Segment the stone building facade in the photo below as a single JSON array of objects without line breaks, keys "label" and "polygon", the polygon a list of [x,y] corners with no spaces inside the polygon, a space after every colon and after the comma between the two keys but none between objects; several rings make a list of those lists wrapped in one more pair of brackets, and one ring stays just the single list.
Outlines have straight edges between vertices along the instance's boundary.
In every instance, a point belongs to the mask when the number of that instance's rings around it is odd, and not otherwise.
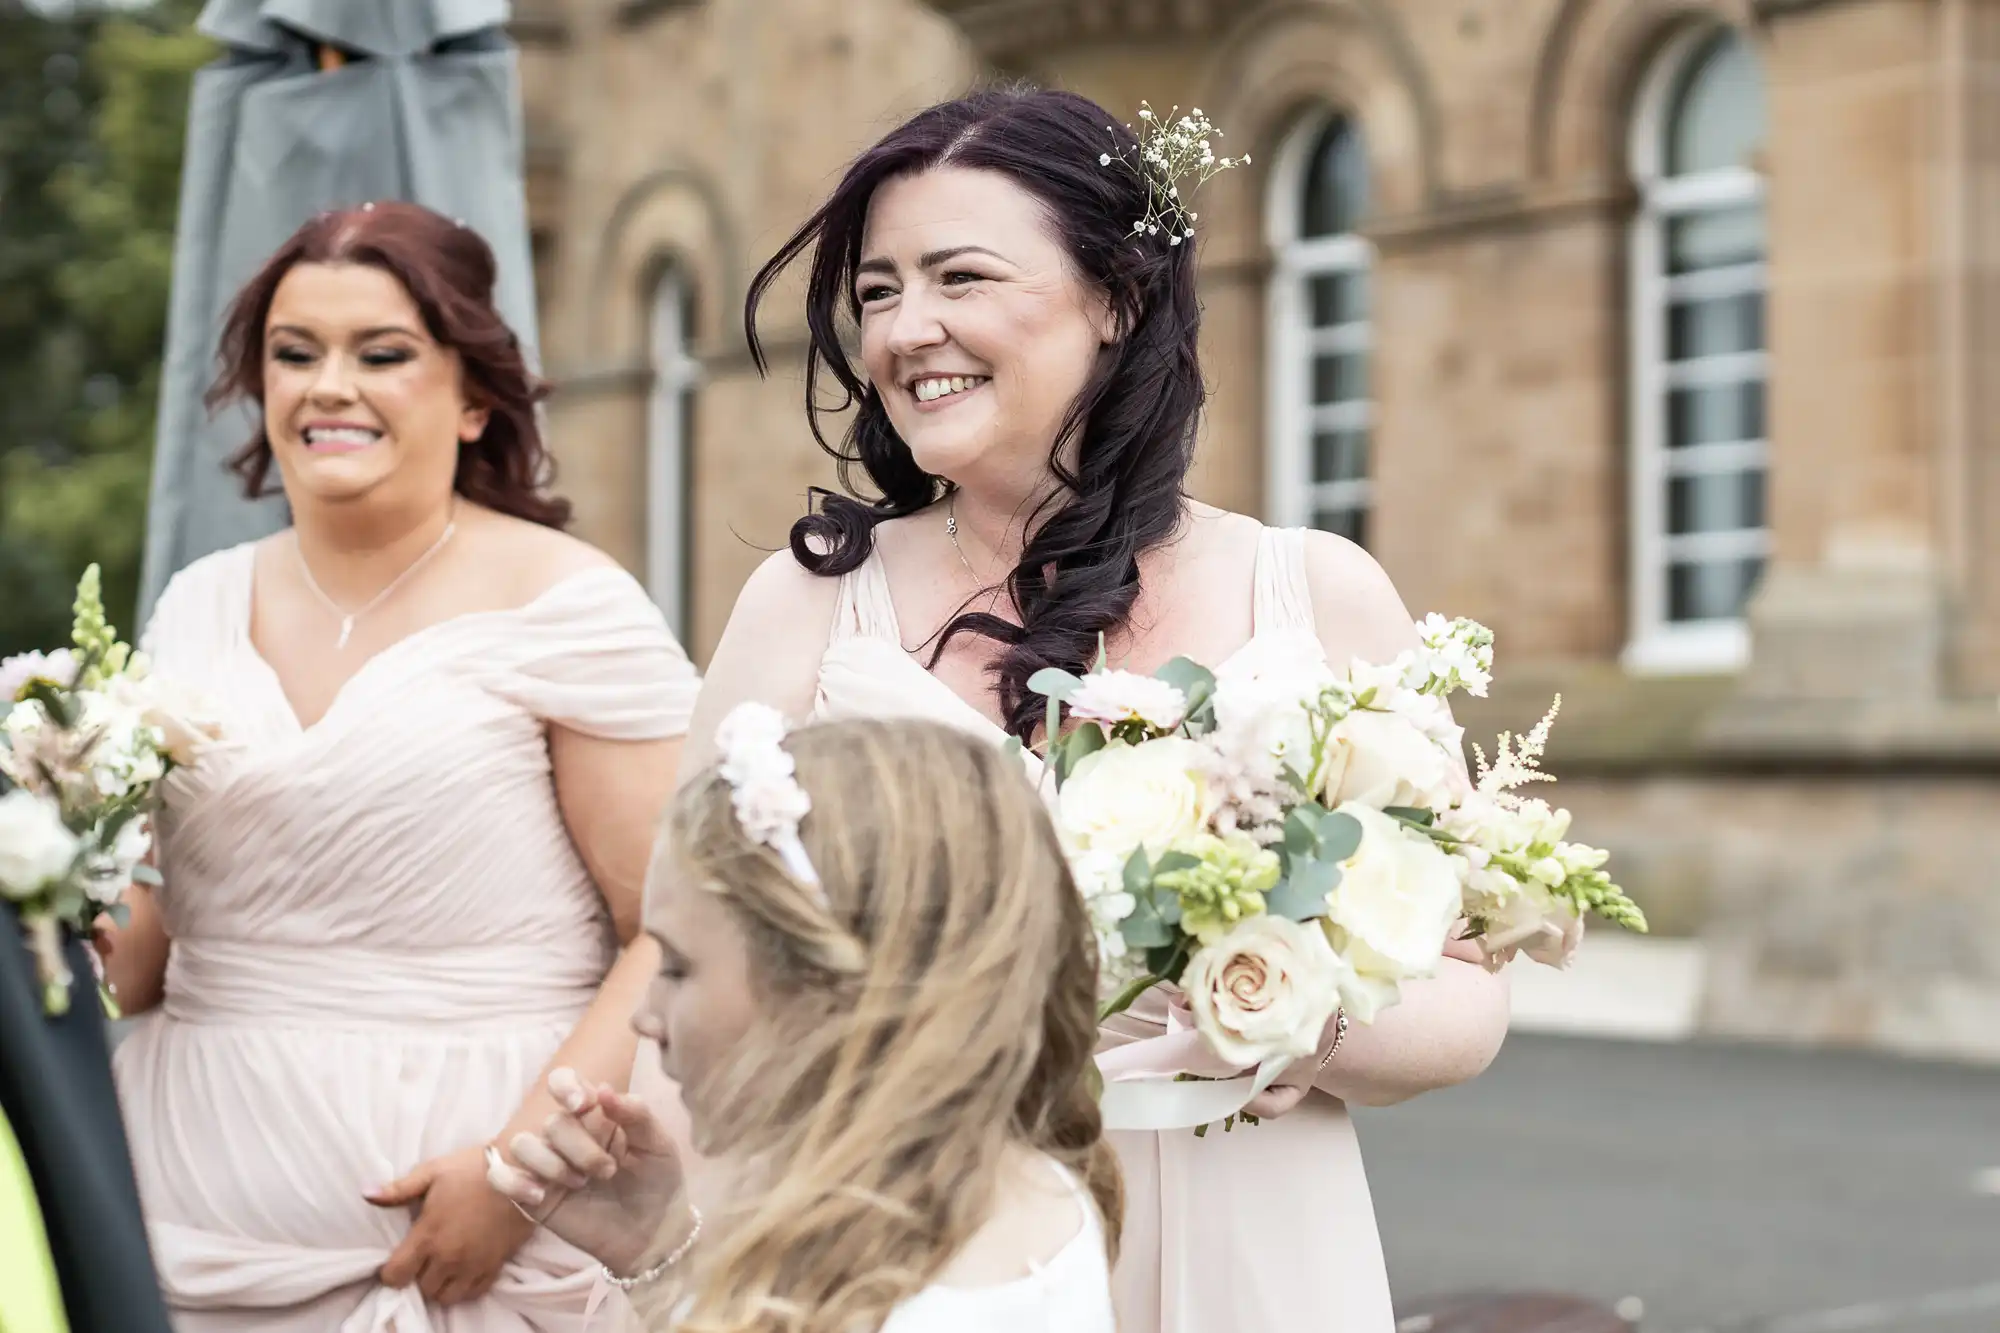
[{"label": "stone building facade", "polygon": [[1218,505],[1354,534],[1380,558],[1413,608],[1474,615],[1499,632],[1504,689],[1465,717],[1474,733],[1531,722],[1554,689],[1566,699],[1552,760],[1581,824],[1607,843],[1663,929],[1709,942],[1704,1024],[1720,1032],[2000,1057],[2000,888],[1987,853],[2000,804],[2000,377],[1990,374],[2000,303],[2000,4],[1979,0],[548,0],[518,5],[534,227],[556,450],[584,532],[646,578],[699,658],[714,645],[741,581],[832,473],[803,425],[796,288],[764,317],[774,374],[755,375],[740,326],[747,279],[820,199],[844,161],[912,109],[999,76],[1088,93],[1128,120],[1141,100],[1202,106],[1255,165],[1217,178],[1201,199],[1204,353],[1212,389],[1194,487]]}]

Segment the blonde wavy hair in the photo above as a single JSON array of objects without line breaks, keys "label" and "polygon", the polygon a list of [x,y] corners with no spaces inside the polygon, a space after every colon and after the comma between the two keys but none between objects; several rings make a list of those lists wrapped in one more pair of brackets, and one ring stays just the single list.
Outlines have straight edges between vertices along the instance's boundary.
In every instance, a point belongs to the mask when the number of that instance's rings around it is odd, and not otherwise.
[{"label": "blonde wavy hair", "polygon": [[712,1125],[703,1137],[745,1174],[676,1296],[679,1333],[850,1333],[877,1328],[896,1305],[926,1286],[989,1218],[1010,1146],[1036,1149],[1075,1171],[1092,1192],[1114,1253],[1123,1204],[1116,1165],[1102,1136],[1091,1059],[1097,1041],[1094,940],[1048,816],[1013,755],[945,726],[913,721],[847,721],[806,727],[785,742],[814,806],[800,834],[826,894],[825,905],[784,871],[777,857],[745,837],[732,811],[729,787],[712,771],[686,785],[671,812],[657,870],[721,895],[747,939],[760,1013],[731,1068],[700,1091]]}]

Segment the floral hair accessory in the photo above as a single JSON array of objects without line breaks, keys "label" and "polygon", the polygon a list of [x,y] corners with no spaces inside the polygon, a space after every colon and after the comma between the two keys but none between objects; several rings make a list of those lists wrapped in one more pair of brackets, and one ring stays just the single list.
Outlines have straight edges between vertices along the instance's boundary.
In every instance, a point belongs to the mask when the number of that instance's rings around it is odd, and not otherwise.
[{"label": "floral hair accessory", "polygon": [[794,879],[813,890],[823,906],[826,902],[822,882],[801,841],[798,824],[813,809],[810,797],[796,779],[795,760],[782,746],[789,727],[783,715],[770,706],[752,701],[738,705],[722,721],[715,736],[722,758],[717,771],[731,788],[734,813],[746,836],[776,853]]},{"label": "floral hair accessory", "polygon": [[1139,113],[1141,128],[1127,127],[1138,140],[1137,161],[1128,157],[1126,148],[1100,155],[1100,165],[1107,167],[1116,162],[1136,170],[1148,188],[1147,212],[1133,224],[1132,234],[1152,236],[1166,230],[1171,247],[1192,239],[1198,214],[1186,208],[1181,195],[1184,181],[1189,194],[1223,170],[1251,163],[1248,153],[1236,158],[1215,156],[1209,138],[1223,135],[1198,106],[1179,118],[1177,105],[1162,119],[1143,101]]}]

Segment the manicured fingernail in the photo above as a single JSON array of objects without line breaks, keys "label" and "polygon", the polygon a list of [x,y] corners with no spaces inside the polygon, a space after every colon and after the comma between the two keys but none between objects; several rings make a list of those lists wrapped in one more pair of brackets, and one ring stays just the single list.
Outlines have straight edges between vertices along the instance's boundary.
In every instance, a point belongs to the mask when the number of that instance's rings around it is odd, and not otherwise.
[{"label": "manicured fingernail", "polygon": [[529,1184],[524,1191],[528,1196],[527,1201],[531,1206],[542,1203],[545,1199],[545,1190],[539,1185]]}]

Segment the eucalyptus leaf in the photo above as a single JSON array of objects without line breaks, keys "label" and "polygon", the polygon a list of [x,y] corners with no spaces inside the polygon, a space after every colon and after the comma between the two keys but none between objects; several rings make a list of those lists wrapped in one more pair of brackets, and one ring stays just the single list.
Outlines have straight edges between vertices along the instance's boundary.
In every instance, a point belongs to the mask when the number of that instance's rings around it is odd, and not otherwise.
[{"label": "eucalyptus leaf", "polygon": [[1293,860],[1288,876],[1266,896],[1266,909],[1270,914],[1294,921],[1301,921],[1325,916],[1329,910],[1328,896],[1338,887],[1342,877],[1340,867],[1331,861],[1312,859]]},{"label": "eucalyptus leaf", "polygon": [[1108,742],[1102,729],[1093,722],[1076,728],[1065,739],[1065,776],[1074,771],[1077,765],[1085,758],[1106,746]]},{"label": "eucalyptus leaf", "polygon": [[1157,874],[1191,869],[1201,864],[1200,858],[1184,852],[1167,851],[1153,867],[1153,874]]},{"label": "eucalyptus leaf", "polygon": [[1154,677],[1174,686],[1183,693],[1189,715],[1212,699],[1216,688],[1216,678],[1211,671],[1188,657],[1176,657],[1154,672]]},{"label": "eucalyptus leaf", "polygon": [[1287,815],[1283,825],[1285,851],[1290,858],[1313,858],[1319,853],[1317,819],[1307,806],[1294,807]]},{"label": "eucalyptus leaf", "polygon": [[1431,827],[1435,821],[1435,812],[1427,808],[1415,807],[1392,806],[1382,809],[1385,815],[1425,827]]},{"label": "eucalyptus leaf", "polygon": [[163,883],[163,879],[159,871],[152,865],[141,863],[133,867],[132,876],[133,883],[152,888],[160,887]]},{"label": "eucalyptus leaf", "polygon": [[130,909],[124,902],[118,902],[105,909],[105,915],[109,917],[116,926],[122,929],[129,924],[130,916]]},{"label": "eucalyptus leaf", "polygon": [[1342,862],[1352,857],[1360,845],[1364,833],[1360,822],[1347,814],[1332,812],[1320,819],[1317,830],[1320,857],[1330,862]]},{"label": "eucalyptus leaf", "polygon": [[1152,885],[1153,869],[1144,846],[1134,849],[1123,867],[1122,882],[1125,891],[1143,898],[1150,898]]},{"label": "eucalyptus leaf", "polygon": [[1138,897],[1134,910],[1120,924],[1120,933],[1129,948],[1150,949],[1172,946],[1179,936],[1174,928],[1162,918],[1150,893]]},{"label": "eucalyptus leaf", "polygon": [[1028,679],[1027,688],[1032,692],[1044,695],[1053,701],[1065,701],[1074,695],[1082,686],[1082,680],[1074,674],[1060,668],[1050,667],[1039,670]]}]

